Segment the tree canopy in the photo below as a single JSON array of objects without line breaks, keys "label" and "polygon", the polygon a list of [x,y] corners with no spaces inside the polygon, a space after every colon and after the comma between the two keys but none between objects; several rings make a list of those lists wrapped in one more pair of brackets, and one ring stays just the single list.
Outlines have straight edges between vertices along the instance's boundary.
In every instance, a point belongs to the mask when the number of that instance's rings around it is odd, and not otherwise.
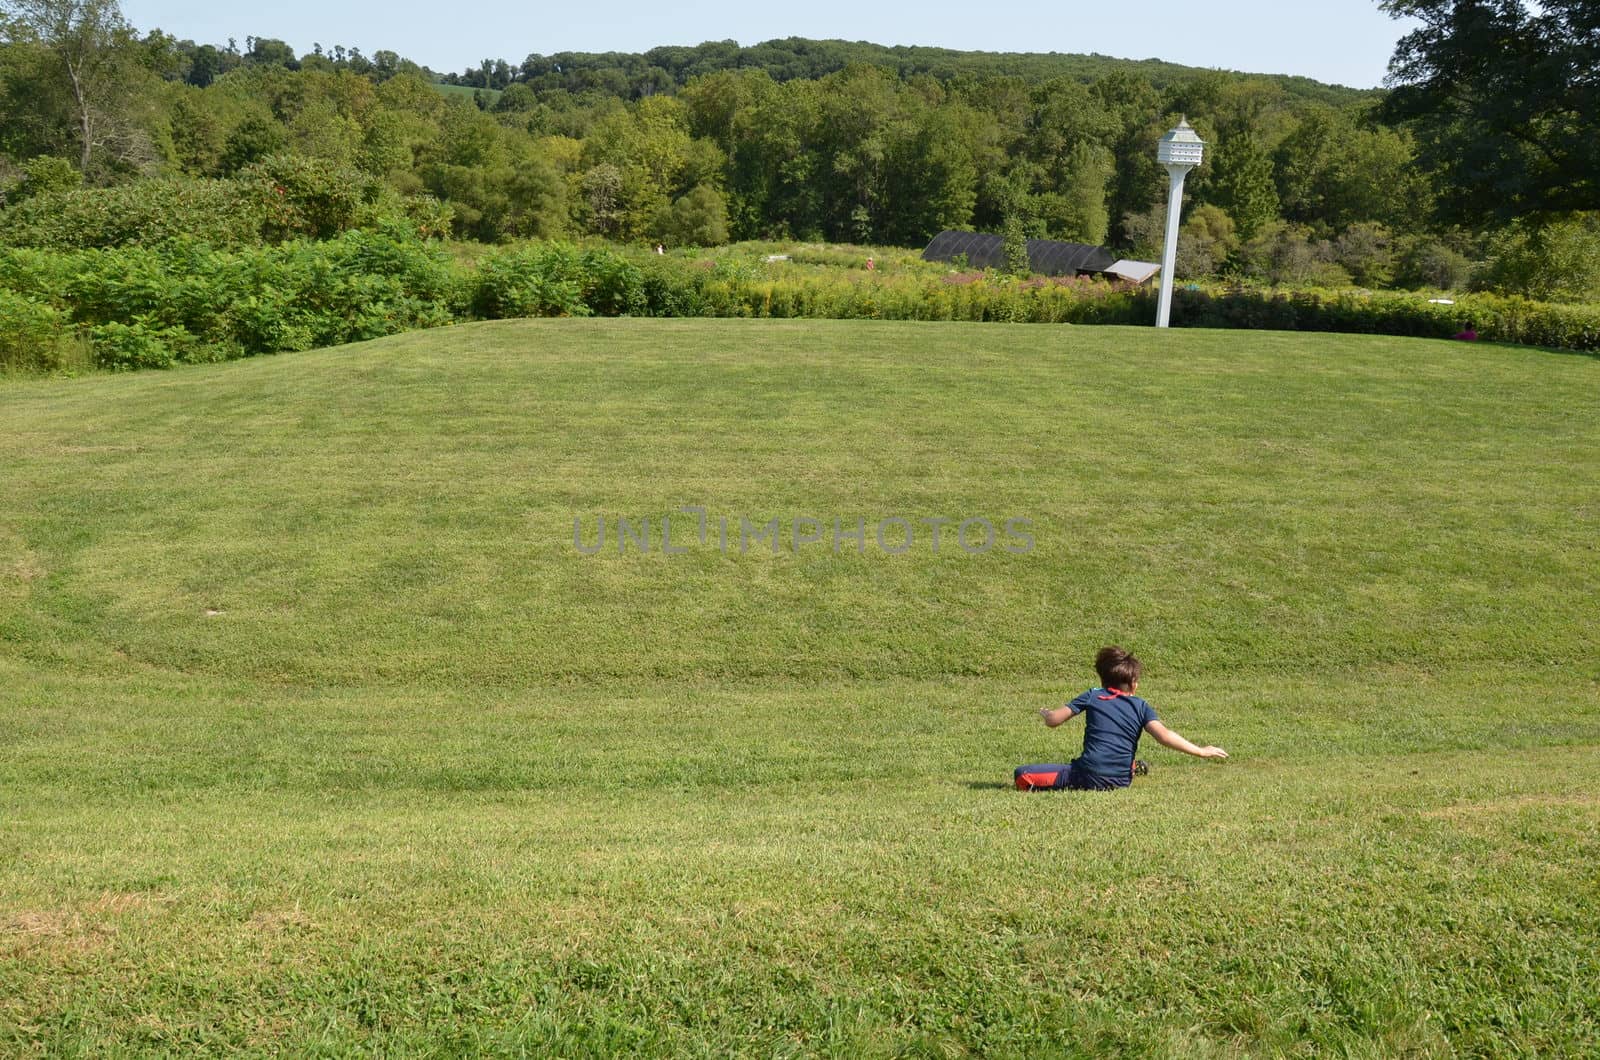
[{"label": "tree canopy", "polygon": [[1420,163],[1443,177],[1452,191],[1438,200],[1443,216],[1460,221],[1504,220],[1532,213],[1600,210],[1600,0],[1550,0],[1536,5],[1516,0],[1384,0],[1383,8],[1395,15],[1420,19],[1423,24],[1400,40],[1390,66],[1391,91],[1382,108],[1387,119],[1408,124],[1416,133]]}]

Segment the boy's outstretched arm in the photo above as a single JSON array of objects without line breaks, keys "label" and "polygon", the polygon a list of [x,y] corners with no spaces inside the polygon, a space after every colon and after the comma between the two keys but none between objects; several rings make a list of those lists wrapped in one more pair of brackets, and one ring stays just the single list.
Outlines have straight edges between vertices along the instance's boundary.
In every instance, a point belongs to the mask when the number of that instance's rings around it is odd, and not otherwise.
[{"label": "boy's outstretched arm", "polygon": [[1168,728],[1158,719],[1145,724],[1145,730],[1164,746],[1197,757],[1215,759],[1227,759],[1229,754],[1221,748],[1214,746],[1200,747]]},{"label": "boy's outstretched arm", "polygon": [[1038,711],[1047,726],[1053,728],[1058,726],[1073,717],[1076,713],[1070,704],[1054,709],[1045,708]]}]

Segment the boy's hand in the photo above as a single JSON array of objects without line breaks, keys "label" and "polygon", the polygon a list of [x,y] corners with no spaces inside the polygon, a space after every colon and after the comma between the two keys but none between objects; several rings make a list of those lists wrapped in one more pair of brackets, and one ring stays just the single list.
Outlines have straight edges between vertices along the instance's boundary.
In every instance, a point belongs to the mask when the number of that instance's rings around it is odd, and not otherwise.
[{"label": "boy's hand", "polygon": [[1199,749],[1199,757],[1213,759],[1227,759],[1229,756],[1225,750],[1216,746],[1207,746]]}]

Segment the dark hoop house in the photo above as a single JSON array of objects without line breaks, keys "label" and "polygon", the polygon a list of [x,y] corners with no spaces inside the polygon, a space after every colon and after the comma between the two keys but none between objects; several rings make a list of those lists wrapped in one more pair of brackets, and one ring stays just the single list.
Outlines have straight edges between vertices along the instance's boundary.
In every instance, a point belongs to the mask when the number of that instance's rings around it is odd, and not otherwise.
[{"label": "dark hoop house", "polygon": [[[1037,274],[1053,276],[1107,273],[1118,260],[1102,247],[1052,240],[1028,239],[1026,244],[1030,270]],[[935,236],[921,256],[927,261],[950,261],[962,254],[973,268],[1004,268],[1006,264],[1003,237],[992,234],[947,230]]]}]

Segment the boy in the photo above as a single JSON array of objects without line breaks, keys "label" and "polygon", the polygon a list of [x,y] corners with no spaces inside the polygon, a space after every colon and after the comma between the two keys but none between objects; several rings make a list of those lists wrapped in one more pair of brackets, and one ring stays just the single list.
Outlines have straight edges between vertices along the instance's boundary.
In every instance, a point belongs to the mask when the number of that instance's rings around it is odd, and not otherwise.
[{"label": "boy", "polygon": [[1075,790],[1107,790],[1130,786],[1136,767],[1135,755],[1141,734],[1146,731],[1166,747],[1202,758],[1225,759],[1229,756],[1222,748],[1214,746],[1199,747],[1163,725],[1148,703],[1135,695],[1143,666],[1135,656],[1119,647],[1109,645],[1098,652],[1094,664],[1103,686],[1085,692],[1064,707],[1039,711],[1046,724],[1053,729],[1078,714],[1086,714],[1083,753],[1068,768],[1064,787]]}]

